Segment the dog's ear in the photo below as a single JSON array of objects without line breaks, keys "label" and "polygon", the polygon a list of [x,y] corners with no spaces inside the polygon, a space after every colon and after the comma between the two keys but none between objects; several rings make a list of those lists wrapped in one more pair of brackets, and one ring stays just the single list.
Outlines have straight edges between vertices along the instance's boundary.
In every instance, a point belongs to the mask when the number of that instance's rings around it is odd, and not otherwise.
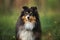
[{"label": "dog's ear", "polygon": [[23,6],[23,9],[26,10],[29,8],[27,6]]},{"label": "dog's ear", "polygon": [[37,11],[37,7],[32,7],[30,8],[34,11]]}]

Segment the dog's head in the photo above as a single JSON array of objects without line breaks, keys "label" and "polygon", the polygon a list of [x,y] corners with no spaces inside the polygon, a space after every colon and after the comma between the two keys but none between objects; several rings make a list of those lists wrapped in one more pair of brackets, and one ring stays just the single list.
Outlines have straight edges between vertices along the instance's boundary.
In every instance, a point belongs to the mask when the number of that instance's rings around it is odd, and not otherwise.
[{"label": "dog's head", "polygon": [[21,16],[21,18],[22,18],[24,23],[28,21],[34,23],[35,23],[37,18],[36,17],[36,13],[34,12],[38,9],[35,7],[28,8],[27,6],[24,6],[23,9]]}]

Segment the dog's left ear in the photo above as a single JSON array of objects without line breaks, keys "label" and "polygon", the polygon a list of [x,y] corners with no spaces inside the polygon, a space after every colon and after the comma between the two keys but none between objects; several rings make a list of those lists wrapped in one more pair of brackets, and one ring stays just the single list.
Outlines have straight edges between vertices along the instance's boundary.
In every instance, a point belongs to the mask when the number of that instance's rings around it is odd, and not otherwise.
[{"label": "dog's left ear", "polygon": [[37,7],[32,7],[30,8],[34,11],[37,11]]},{"label": "dog's left ear", "polygon": [[26,6],[21,7],[25,10],[27,10],[29,8]]}]

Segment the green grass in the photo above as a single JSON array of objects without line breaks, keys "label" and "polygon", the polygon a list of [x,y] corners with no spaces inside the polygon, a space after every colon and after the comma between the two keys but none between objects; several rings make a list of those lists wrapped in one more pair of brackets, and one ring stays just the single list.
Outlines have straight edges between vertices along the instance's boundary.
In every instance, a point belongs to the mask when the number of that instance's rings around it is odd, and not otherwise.
[{"label": "green grass", "polygon": [[0,15],[0,40],[15,40],[15,27],[16,21],[18,17],[16,14],[12,14],[14,15]]}]

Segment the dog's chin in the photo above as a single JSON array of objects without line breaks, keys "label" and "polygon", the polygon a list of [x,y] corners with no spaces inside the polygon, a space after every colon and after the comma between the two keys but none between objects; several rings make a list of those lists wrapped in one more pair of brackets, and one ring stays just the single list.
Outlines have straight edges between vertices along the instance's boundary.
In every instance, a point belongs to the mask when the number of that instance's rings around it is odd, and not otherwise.
[{"label": "dog's chin", "polygon": [[35,25],[36,24],[28,21],[24,24],[25,29],[29,30],[33,30],[33,29]]}]

